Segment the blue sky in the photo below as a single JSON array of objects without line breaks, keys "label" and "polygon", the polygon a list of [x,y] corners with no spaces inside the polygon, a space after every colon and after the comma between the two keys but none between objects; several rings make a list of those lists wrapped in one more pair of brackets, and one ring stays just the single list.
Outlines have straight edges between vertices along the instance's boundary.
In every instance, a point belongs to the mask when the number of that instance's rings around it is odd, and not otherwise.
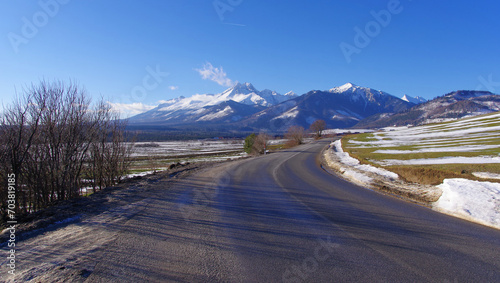
[{"label": "blue sky", "polygon": [[283,93],[291,91],[301,94],[314,89],[325,90],[348,82],[385,91],[399,97],[406,94],[431,98],[459,89],[482,89],[500,92],[500,35],[500,3],[496,1],[452,1],[397,0],[369,1],[326,0],[308,1],[282,0],[271,1],[227,0],[129,1],[61,0],[20,1],[0,0],[0,103],[8,104],[23,87],[41,80],[77,80],[96,100],[101,96],[117,105],[134,104],[130,109],[148,109],[143,105],[156,105],[158,101],[201,93],[219,93],[235,82],[250,82],[258,89],[271,89]]}]

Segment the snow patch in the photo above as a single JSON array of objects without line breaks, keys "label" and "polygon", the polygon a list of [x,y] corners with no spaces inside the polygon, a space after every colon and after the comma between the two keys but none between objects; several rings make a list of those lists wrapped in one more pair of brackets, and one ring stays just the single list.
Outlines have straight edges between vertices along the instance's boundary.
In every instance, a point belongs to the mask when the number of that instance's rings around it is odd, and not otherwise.
[{"label": "snow patch", "polygon": [[408,102],[412,103],[417,104],[423,103],[427,101],[426,99],[419,96],[413,97],[405,94],[401,99],[407,102]]},{"label": "snow patch", "polygon": [[367,184],[371,183],[373,180],[373,179],[361,173],[357,172],[353,170],[348,169],[344,169],[342,173],[347,177],[351,179],[357,180],[359,182]]},{"label": "snow patch", "polygon": [[299,113],[298,107],[296,106],[277,117],[272,119],[273,120],[278,119],[295,118]]},{"label": "snow patch", "polygon": [[360,164],[359,160],[356,159],[351,157],[347,152],[344,152],[344,151],[341,144],[341,140],[337,140],[332,144],[335,148],[336,154],[340,159],[343,164],[350,166],[355,166]]},{"label": "snow patch", "polygon": [[444,164],[495,164],[500,163],[500,157],[485,156],[477,157],[464,157],[458,156],[460,157],[446,157],[438,158],[418,159],[402,160],[392,159],[388,159],[377,162],[379,164],[383,166],[400,165],[421,165]]},{"label": "snow patch", "polygon": [[[370,165],[360,164],[359,160],[351,157],[348,153],[343,150],[340,139],[336,141],[331,144],[335,147],[336,154],[339,158],[343,164],[350,166],[361,171],[374,173],[391,179],[398,179],[399,177],[397,174],[384,169],[375,167]],[[356,177],[356,175],[363,175],[360,173],[354,174],[350,172],[348,173],[352,175],[352,177]],[[370,177],[364,176],[358,176],[364,179],[364,177],[368,178]],[[346,173],[343,174],[346,175]]]},{"label": "snow patch", "polygon": [[227,107],[220,111],[215,113],[208,114],[198,119],[197,121],[208,121],[224,117],[234,112],[230,106],[227,106]]},{"label": "snow patch", "polygon": [[480,178],[489,179],[500,179],[500,174],[498,174],[487,172],[474,172],[473,175]]},{"label": "snow patch", "polygon": [[390,154],[408,154],[421,153],[444,152],[471,152],[484,150],[489,149],[499,148],[500,145],[462,145],[463,146],[447,147],[436,147],[432,148],[432,147],[423,148],[415,150],[377,150],[373,153]]},{"label": "snow patch", "polygon": [[435,208],[443,212],[481,223],[492,227],[500,228],[500,184],[496,183],[475,181],[456,178],[458,179],[445,179],[443,183],[438,186],[443,192],[440,198],[434,205]]}]

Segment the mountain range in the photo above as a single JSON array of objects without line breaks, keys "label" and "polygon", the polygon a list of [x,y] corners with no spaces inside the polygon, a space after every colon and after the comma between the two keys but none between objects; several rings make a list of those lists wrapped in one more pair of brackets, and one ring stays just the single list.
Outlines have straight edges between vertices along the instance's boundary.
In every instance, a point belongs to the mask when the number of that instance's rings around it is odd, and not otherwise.
[{"label": "mountain range", "polygon": [[399,113],[380,113],[372,116],[360,122],[356,127],[363,128],[371,128],[393,126],[420,125],[457,119],[469,116],[474,116],[500,111],[500,96],[487,91],[473,91],[459,90],[420,104]]},{"label": "mountain range", "polygon": [[298,125],[308,128],[315,120],[319,119],[324,120],[329,128],[348,128],[357,124],[362,120],[370,116],[378,113],[397,112],[403,111],[415,105],[384,92],[364,87],[357,86],[351,83],[350,83],[324,91],[315,90],[277,105],[273,106],[253,115],[244,121],[245,125],[251,127],[261,129],[267,129],[278,132],[286,131],[287,128],[292,125]]},{"label": "mountain range", "polygon": [[234,86],[219,94],[198,94],[187,98],[183,97],[165,101],[153,109],[144,113],[134,116],[129,119],[129,123],[133,124],[178,125],[198,123],[232,123],[237,122],[269,107],[296,97],[298,96],[292,92],[282,95],[274,91],[268,90],[258,91],[249,83],[239,83]]},{"label": "mountain range", "polygon": [[317,119],[325,120],[328,128],[379,127],[396,125],[419,124],[500,110],[500,96],[488,92],[474,91],[457,91],[429,101],[419,97],[404,96],[399,98],[385,92],[348,83],[328,90],[313,90],[299,96],[292,92],[283,95],[271,90],[258,91],[251,83],[239,83],[219,94],[197,94],[190,97],[181,97],[163,102],[152,110],[129,118],[128,124],[136,127],[145,126],[159,126],[174,129],[194,130],[215,129],[219,131],[267,131],[275,133],[286,131],[291,125],[298,125],[307,128]]}]

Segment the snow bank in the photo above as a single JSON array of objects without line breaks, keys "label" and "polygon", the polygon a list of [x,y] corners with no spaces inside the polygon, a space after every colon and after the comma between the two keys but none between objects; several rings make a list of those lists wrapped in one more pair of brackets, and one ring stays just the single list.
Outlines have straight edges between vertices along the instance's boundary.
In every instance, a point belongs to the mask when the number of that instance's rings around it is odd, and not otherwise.
[{"label": "snow bank", "polygon": [[473,175],[480,178],[489,179],[500,179],[500,174],[498,174],[487,172],[474,172]]},{"label": "snow bank", "polygon": [[434,205],[435,208],[443,212],[471,220],[493,227],[500,228],[500,184],[496,183],[475,181],[464,179],[445,179],[443,183],[438,186],[443,192],[440,198]]},{"label": "snow bank", "polygon": [[353,170],[347,169],[344,168],[343,175],[349,178],[357,181],[363,184],[370,184],[373,180],[373,179],[363,174]]},{"label": "snow bank", "polygon": [[341,140],[336,140],[338,141],[333,142],[332,146],[334,146],[336,153],[336,154],[340,159],[343,164],[351,166],[355,166],[360,164],[359,160],[356,159],[351,157],[348,153],[344,152],[344,151],[341,144]]},{"label": "snow bank", "polygon": [[[374,173],[392,179],[399,179],[397,174],[384,169],[379,168],[369,165],[363,164],[362,166],[358,160],[351,157],[348,153],[343,150],[340,139],[331,144],[335,147],[336,153],[342,163],[346,165],[351,166],[361,171]],[[352,177],[359,177],[363,179],[370,178],[368,177],[364,178],[357,175],[362,175],[361,173],[353,174],[351,173]],[[364,180],[359,180],[362,181]]]}]

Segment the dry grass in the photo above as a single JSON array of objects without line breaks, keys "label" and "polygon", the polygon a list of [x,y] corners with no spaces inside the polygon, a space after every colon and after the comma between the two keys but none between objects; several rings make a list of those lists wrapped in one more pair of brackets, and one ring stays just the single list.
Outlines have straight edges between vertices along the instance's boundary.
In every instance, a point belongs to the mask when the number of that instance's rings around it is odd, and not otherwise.
[{"label": "dry grass", "polygon": [[496,182],[500,182],[500,180],[494,179],[485,179],[476,177],[471,173],[476,172],[491,172],[496,173],[500,172],[500,164],[448,164],[446,165],[442,165],[398,166],[389,166],[384,168],[397,174],[404,180],[408,182],[429,185],[438,185],[442,183],[444,179],[455,178],[463,178],[472,180]]},{"label": "dry grass", "polygon": [[[442,183],[444,179],[453,178],[465,178],[464,174],[457,174],[456,172],[445,170],[440,170],[431,168],[427,168],[414,166],[401,166],[397,167],[394,166],[386,168],[393,172],[398,174],[402,179],[408,182],[421,184],[428,185],[438,185]],[[473,177],[471,174],[469,177]]]}]

